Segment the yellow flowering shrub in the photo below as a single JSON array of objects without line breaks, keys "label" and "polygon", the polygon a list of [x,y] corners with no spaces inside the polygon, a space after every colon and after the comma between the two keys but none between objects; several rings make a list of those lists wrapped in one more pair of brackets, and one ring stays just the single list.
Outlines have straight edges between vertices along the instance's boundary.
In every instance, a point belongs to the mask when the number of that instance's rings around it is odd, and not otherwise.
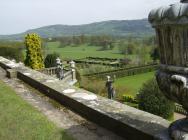
[{"label": "yellow flowering shrub", "polygon": [[42,55],[41,40],[40,36],[34,33],[30,34],[27,34],[25,38],[26,54],[25,65],[31,67],[32,69],[36,69],[36,70],[44,68],[44,60]]}]

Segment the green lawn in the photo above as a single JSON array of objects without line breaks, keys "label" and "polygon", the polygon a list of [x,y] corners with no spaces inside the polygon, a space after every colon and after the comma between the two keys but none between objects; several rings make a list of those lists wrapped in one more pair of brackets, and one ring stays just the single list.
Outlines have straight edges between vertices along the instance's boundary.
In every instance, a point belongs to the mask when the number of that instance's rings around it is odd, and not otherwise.
[{"label": "green lawn", "polygon": [[18,96],[17,96],[13,90],[0,81],[0,139],[3,140],[72,140],[72,138],[65,133],[62,129],[56,127],[52,122],[48,121],[46,117],[30,105],[23,100]]},{"label": "green lawn", "polygon": [[[81,45],[83,46],[72,47],[68,46],[63,48],[59,48],[59,42],[48,42],[46,48],[46,53],[51,53],[56,52],[60,54],[63,58],[76,59],[88,57],[100,57],[105,58],[103,57],[110,58],[124,58],[125,56],[119,53],[119,51],[117,47],[116,46],[113,50],[99,51],[97,50],[101,48],[99,47],[93,46]],[[129,55],[128,58],[134,58],[137,56],[133,55]]]},{"label": "green lawn", "polygon": [[119,78],[115,81],[115,84],[118,88],[118,86],[122,86],[126,87],[130,90],[129,93],[126,94],[130,94],[134,96],[136,95],[136,94],[142,86],[144,82],[145,83],[148,80],[154,77],[155,72],[147,72],[149,73],[140,74],[132,76],[130,76]]}]

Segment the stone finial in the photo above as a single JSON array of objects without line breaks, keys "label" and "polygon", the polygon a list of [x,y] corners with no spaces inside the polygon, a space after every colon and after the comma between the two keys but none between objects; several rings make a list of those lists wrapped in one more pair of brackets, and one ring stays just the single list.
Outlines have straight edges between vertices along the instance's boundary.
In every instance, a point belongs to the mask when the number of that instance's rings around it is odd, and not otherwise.
[{"label": "stone finial", "polygon": [[56,63],[57,65],[61,63],[61,59],[58,57],[57,56]]},{"label": "stone finial", "polygon": [[110,78],[110,76],[105,76],[107,77],[107,81],[110,81],[111,76]]},{"label": "stone finial", "polygon": [[75,68],[75,62],[72,60],[70,63],[70,67],[73,68]]}]

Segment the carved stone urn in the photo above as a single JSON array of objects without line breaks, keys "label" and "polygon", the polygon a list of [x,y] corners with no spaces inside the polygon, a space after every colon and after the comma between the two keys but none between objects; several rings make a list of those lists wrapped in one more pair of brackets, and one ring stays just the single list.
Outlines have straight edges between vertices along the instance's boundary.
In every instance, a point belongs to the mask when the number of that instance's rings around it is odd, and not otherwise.
[{"label": "carved stone urn", "polygon": [[[188,111],[188,0],[181,0],[180,3],[176,3],[171,5],[152,10],[149,15],[149,21],[155,29],[157,38],[160,55],[160,66],[158,72],[156,73],[156,77],[158,84],[160,88],[168,99],[172,100],[177,103],[182,105],[185,110]],[[188,140],[188,118],[186,118],[173,122],[169,128],[169,132],[171,137],[176,140]]]}]

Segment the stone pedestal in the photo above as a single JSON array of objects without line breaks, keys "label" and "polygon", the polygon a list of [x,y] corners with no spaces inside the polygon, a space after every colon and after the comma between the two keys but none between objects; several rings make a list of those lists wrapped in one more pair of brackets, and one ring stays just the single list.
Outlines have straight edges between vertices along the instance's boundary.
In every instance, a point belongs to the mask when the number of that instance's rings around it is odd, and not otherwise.
[{"label": "stone pedestal", "polygon": [[[161,90],[167,98],[172,100],[182,105],[187,112],[188,108],[188,85],[187,81],[188,81],[187,73],[187,69],[186,67],[168,66],[162,65],[161,64],[160,69],[156,74],[156,78],[159,86]],[[174,122],[170,125],[169,130],[169,134],[172,139],[173,140],[188,140],[188,118],[186,118]]]},{"label": "stone pedestal", "polygon": [[13,69],[7,69],[6,72],[6,76],[9,78],[17,78],[17,71]]},{"label": "stone pedestal", "polygon": [[170,136],[175,140],[188,140],[188,119],[186,118],[184,119],[182,119],[174,122],[170,125],[169,130]]},{"label": "stone pedestal", "polygon": [[72,81],[77,81],[76,78],[76,70],[74,69],[70,70],[72,71]]}]

